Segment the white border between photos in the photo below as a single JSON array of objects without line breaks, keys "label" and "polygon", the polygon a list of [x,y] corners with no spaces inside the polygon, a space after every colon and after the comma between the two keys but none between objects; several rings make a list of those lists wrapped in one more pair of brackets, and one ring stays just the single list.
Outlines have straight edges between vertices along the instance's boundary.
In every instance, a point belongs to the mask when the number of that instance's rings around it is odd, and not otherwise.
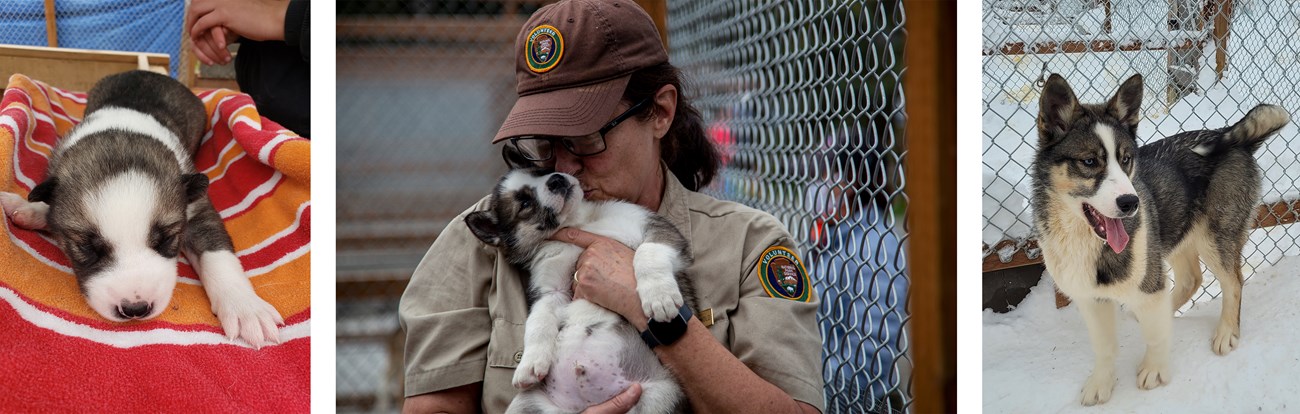
[{"label": "white border between photos", "polygon": [[311,412],[334,412],[336,387],[336,302],[336,143],[336,39],[335,35],[336,5],[333,1],[314,2],[311,12],[311,31],[315,40],[311,46],[311,80],[312,163],[311,167],[313,208],[311,231],[311,270],[312,343],[311,348]]},{"label": "white border between photos", "polygon": [[982,270],[980,257],[974,247],[980,245],[981,199],[982,184],[980,180],[981,140],[980,96],[982,76],[981,53],[981,2],[962,1],[957,3],[957,42],[956,46],[957,80],[957,138],[957,195],[957,247],[956,278],[958,297],[956,326],[958,343],[967,345],[957,347],[958,388],[957,406],[961,412],[982,412],[982,322]]}]

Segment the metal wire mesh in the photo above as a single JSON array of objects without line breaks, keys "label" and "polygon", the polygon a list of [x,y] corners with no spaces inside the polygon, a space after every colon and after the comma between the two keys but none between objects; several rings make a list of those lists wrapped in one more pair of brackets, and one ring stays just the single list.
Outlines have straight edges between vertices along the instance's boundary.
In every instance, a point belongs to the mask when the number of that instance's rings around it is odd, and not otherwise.
[{"label": "metal wire mesh", "polygon": [[904,12],[900,1],[685,1],[669,3],[670,59],[688,74],[697,104],[709,124],[709,133],[723,149],[726,166],[710,191],[722,198],[735,200],[770,213],[783,221],[802,247],[822,303],[819,320],[824,343],[823,358],[827,412],[901,412],[911,405],[907,296],[908,281],[902,243],[906,238],[905,213],[908,205],[903,191],[904,119],[901,83]]},{"label": "metal wire mesh", "polygon": [[[1103,102],[1121,82],[1134,73],[1143,74],[1146,86],[1138,135],[1140,144],[1188,130],[1222,128],[1242,118],[1249,109],[1260,103],[1273,103],[1293,111],[1300,106],[1300,95],[1295,94],[1300,76],[1293,68],[1300,42],[1294,35],[1300,27],[1300,3],[1276,0],[1240,2],[1177,0],[1154,2],[1132,0],[984,0],[983,53],[983,174],[984,256],[997,255],[1004,263],[1020,251],[1033,259],[1040,253],[1027,242],[1035,238],[1029,204],[1030,182],[1026,172],[1033,158],[1037,139],[1035,119],[1042,82],[1050,72],[1060,73],[1071,83],[1082,102]],[[1255,155],[1264,174],[1261,203],[1273,207],[1261,220],[1260,226],[1294,221],[1300,196],[1300,147],[1295,126],[1287,126]],[[1276,225],[1253,230],[1244,253],[1247,278],[1256,269],[1274,263],[1284,255],[1300,255],[1300,225]],[[1218,284],[1211,279],[1192,302],[1218,297]]]},{"label": "metal wire mesh", "polygon": [[[162,53],[170,55],[170,74],[176,76],[180,60],[182,26],[184,21],[185,2],[162,0],[57,0],[55,4],[58,47],[66,48]],[[0,4],[0,43],[33,46],[48,46],[43,2],[31,1],[3,0]]]},{"label": "metal wire mesh", "polygon": [[[669,4],[670,59],[683,69],[712,135],[727,151],[727,164],[711,193],[769,211],[785,222],[802,246],[823,306],[821,317],[829,412],[898,412],[911,405],[906,266],[903,256],[905,197],[902,193],[903,121],[901,84],[902,14],[900,2],[836,2],[832,4],[698,1]],[[345,1],[338,4],[338,294],[337,403],[341,410],[389,411],[401,406],[401,337],[396,325],[396,301],[415,265],[446,222],[484,195],[503,171],[500,155],[487,143],[514,101],[513,40],[524,19],[544,2],[449,2]]]}]

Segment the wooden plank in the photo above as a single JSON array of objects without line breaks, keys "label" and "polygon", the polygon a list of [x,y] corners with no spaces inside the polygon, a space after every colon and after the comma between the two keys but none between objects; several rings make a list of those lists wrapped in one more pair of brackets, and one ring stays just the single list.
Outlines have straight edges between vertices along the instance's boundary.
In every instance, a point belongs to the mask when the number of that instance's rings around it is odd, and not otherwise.
[{"label": "wooden plank", "polygon": [[1233,9],[1233,4],[1232,0],[1222,0],[1217,2],[1219,7],[1214,16],[1214,20],[1213,37],[1215,41],[1216,51],[1216,65],[1215,67],[1217,79],[1221,80],[1228,65],[1227,46],[1230,30],[1230,22]]},{"label": "wooden plank", "polygon": [[[995,50],[987,48],[982,51],[984,56],[1001,55],[1048,54],[1098,52],[1129,51],[1142,51],[1165,50],[1171,48],[1167,46],[1151,46],[1139,41],[1126,42],[1117,44],[1114,40],[1104,40],[1082,41],[1071,40],[1062,42],[1047,41],[1034,43],[1027,45],[1023,42],[1010,42]],[[1184,49],[1199,48],[1203,46],[1204,40],[1183,39],[1175,42],[1172,48],[1180,50]]]},{"label": "wooden plank", "polygon": [[103,77],[112,74],[139,68],[143,61],[148,70],[166,73],[170,58],[164,54],[88,50],[5,45],[0,45],[0,78],[6,81],[13,74],[20,73],[63,89],[74,91],[87,91],[97,81]]},{"label": "wooden plank", "polygon": [[654,22],[659,33],[660,33],[662,42],[666,49],[669,45],[669,39],[666,25],[667,9],[666,0],[636,0],[636,3],[644,9],[650,16]]},{"label": "wooden plank", "polygon": [[56,14],[55,4],[55,0],[44,0],[44,8],[47,37],[47,43],[49,47],[58,47]]},{"label": "wooden plank", "polygon": [[905,52],[907,73],[902,78],[907,104],[905,169],[908,183],[910,237],[908,257],[926,259],[909,261],[910,279],[911,331],[914,338],[912,351],[915,368],[912,379],[913,401],[910,411],[920,413],[956,412],[956,233],[955,173],[956,157],[956,98],[952,91],[956,90],[956,2],[937,2],[922,0],[904,0],[903,8],[907,11]]},{"label": "wooden plank", "polygon": [[[1300,200],[1294,200],[1261,205],[1257,207],[1257,214],[1251,228],[1255,229],[1297,223],[1300,219]],[[1038,247],[1036,239],[1029,239],[1024,247],[1017,249],[1009,262],[1002,262],[996,253],[989,255],[983,259],[983,272],[989,272],[1042,263],[1042,256],[1030,259],[1024,252],[1028,249],[1033,249]],[[993,247],[994,252],[1005,247],[1012,246],[1016,243],[1010,240],[1003,240]]]}]

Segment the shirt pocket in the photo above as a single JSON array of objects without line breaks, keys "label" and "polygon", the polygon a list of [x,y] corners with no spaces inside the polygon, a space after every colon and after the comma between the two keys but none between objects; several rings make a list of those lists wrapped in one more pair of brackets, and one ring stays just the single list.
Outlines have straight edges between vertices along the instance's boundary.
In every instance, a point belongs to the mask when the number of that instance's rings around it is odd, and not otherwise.
[{"label": "shirt pocket", "polygon": [[488,366],[495,368],[516,368],[522,356],[524,328],[522,324],[516,324],[501,318],[493,319],[493,325],[488,346]]}]

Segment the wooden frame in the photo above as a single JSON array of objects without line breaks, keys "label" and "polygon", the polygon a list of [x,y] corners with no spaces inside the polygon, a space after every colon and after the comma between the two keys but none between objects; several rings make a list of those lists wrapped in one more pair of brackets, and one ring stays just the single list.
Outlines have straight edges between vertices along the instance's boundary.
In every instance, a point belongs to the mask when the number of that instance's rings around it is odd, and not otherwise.
[{"label": "wooden frame", "polygon": [[155,53],[107,51],[30,46],[0,45],[0,77],[6,81],[13,74],[20,73],[67,90],[86,91],[97,81],[103,77],[111,74],[134,69],[148,70],[168,75],[170,59],[168,55]]}]

